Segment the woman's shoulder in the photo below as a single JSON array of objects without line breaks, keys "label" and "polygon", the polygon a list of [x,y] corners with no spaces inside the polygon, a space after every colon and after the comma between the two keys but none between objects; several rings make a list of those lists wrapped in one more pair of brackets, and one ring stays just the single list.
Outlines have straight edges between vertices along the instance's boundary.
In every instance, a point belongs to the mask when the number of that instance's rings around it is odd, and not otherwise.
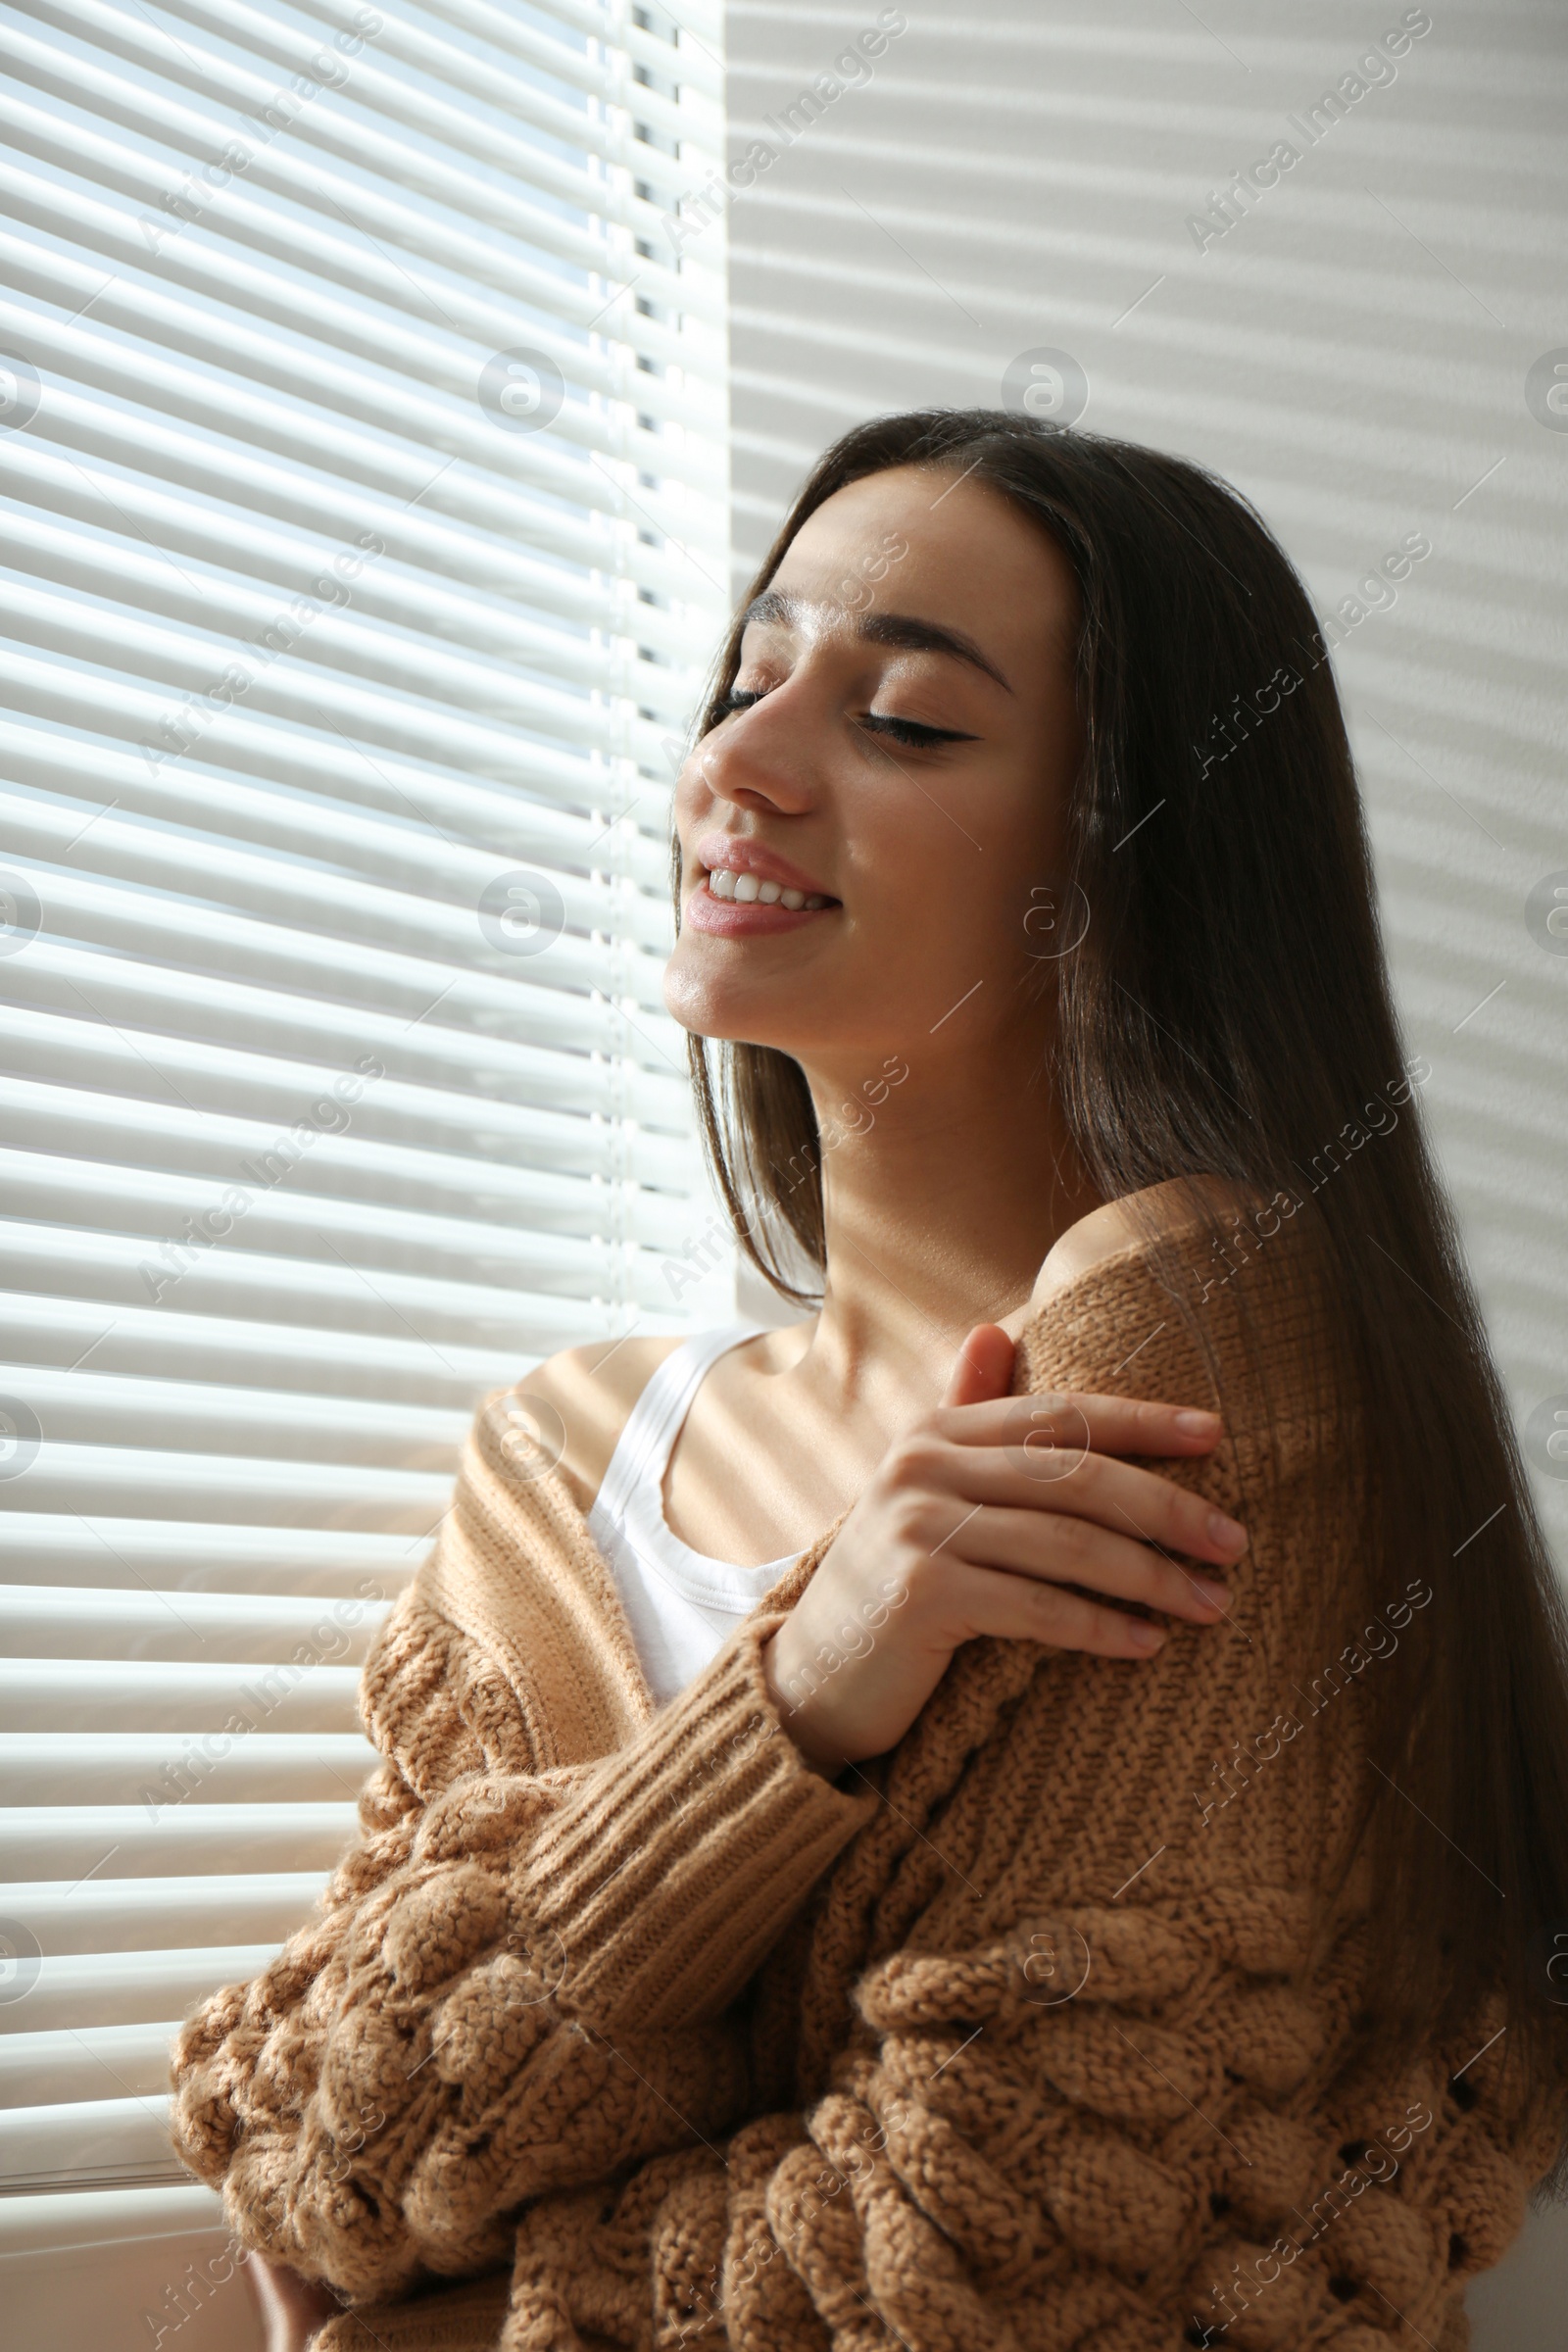
[{"label": "woman's shoulder", "polygon": [[445,1755],[471,1748],[451,1730],[460,1716],[492,1762],[506,1762],[519,1741],[532,1769],[608,1754],[642,1719],[648,1696],[630,1630],[619,1611],[613,1578],[585,1524],[627,1416],[661,1361],[682,1342],[679,1334],[596,1342],[563,1351],[482,1399],[460,1465],[453,1504],[411,1586],[381,1630],[376,1711],[367,1717],[372,1737],[416,1788],[427,1745]]},{"label": "woman's shoulder", "polygon": [[550,1451],[561,1448],[555,1467],[579,1510],[588,1516],[629,1414],[660,1363],[682,1344],[682,1335],[628,1336],[618,1341],[597,1341],[560,1352],[535,1366],[510,1394],[510,1402],[549,1429]]},{"label": "woman's shoulder", "polygon": [[1042,1263],[1028,1303],[1003,1322],[1015,1339],[1043,1307],[1086,1274],[1116,1259],[1146,1250],[1151,1244],[1200,1225],[1206,1212],[1232,1218],[1251,1214],[1270,1198],[1264,1189],[1244,1181],[1205,1175],[1169,1179],[1103,1202],[1073,1223],[1057,1238]]}]

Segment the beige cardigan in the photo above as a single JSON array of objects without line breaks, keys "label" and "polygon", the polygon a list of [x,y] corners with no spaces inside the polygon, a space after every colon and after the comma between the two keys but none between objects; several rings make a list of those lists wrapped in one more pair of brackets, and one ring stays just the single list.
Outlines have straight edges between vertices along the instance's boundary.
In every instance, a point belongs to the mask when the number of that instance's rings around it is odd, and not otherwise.
[{"label": "beige cardigan", "polygon": [[[1326,1565],[1299,1534],[1305,1497],[1328,1496],[1334,1559],[1354,1558],[1344,1422],[1301,1407],[1323,1359],[1327,1316],[1299,1215],[1202,1298],[1196,1345],[1167,1284],[1204,1285],[1139,1245],[1081,1275],[1032,1318],[1019,1348],[1018,1390],[1082,1389],[1222,1403],[1228,1435],[1214,1457],[1173,1471],[1250,1527],[1225,1625],[1174,1629],[1157,1658],[1135,1666],[989,1639],[967,1643],[899,1747],[834,1786],[806,1767],[772,1704],[760,1653],[830,1542],[830,1530],[681,1695],[656,1712],[609,1572],[559,1478],[523,1475],[508,1451],[504,1395],[479,1410],[440,1544],[385,1627],[364,1675],[363,1715],[384,1760],[362,1798],[363,1831],[313,1920],[258,1979],[211,1997],[175,2051],[175,2142],[247,2244],[329,2280],[364,2313],[330,2323],[321,2352],[736,2346],[738,2352],[1175,2352],[1187,2343],[1385,2352],[1399,2322],[1444,2352],[1464,2345],[1463,2284],[1503,2253],[1562,2118],[1501,2111],[1495,2016],[1396,2076],[1356,2044],[1368,1887],[1359,1864],[1331,1913],[1319,1900],[1361,1794],[1358,1678],[1377,1671],[1359,1616],[1325,1640],[1312,1611]],[[1423,1605],[1419,1579],[1380,1609],[1386,1631]]]}]

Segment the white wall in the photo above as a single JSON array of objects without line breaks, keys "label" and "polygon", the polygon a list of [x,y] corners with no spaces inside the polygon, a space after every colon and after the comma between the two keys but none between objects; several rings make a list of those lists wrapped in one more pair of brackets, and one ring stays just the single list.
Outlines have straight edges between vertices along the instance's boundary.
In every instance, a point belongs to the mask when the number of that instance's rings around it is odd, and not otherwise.
[{"label": "white wall", "polygon": [[[1532,891],[1568,868],[1562,701],[1568,412],[1526,405],[1529,370],[1568,345],[1564,246],[1568,16],[1554,0],[1431,0],[1428,29],[1311,144],[1287,125],[1407,18],[1403,4],[1242,5],[1242,0],[990,0],[966,6],[908,0],[906,29],[797,135],[782,115],[879,16],[879,6],[738,0],[728,10],[732,161],[765,136],[779,153],[730,206],[736,562],[749,573],[809,460],[852,420],[924,403],[998,404],[1011,364],[1040,349],[1067,352],[1088,378],[1084,426],[1176,450],[1224,473],[1256,503],[1294,556],[1323,615],[1407,532],[1432,541],[1393,604],[1356,623],[1337,660],[1376,847],[1391,958],[1410,1044],[1435,1065],[1425,1098],[1520,1426],[1568,1401],[1568,1229],[1564,1142],[1568,941],[1526,923]],[[1556,2266],[1559,2307],[1568,2295],[1568,2232],[1546,2231],[1475,2296],[1479,2352],[1544,2352],[1561,2333],[1524,2284],[1528,2260]],[[1199,247],[1188,219],[1283,138],[1304,152],[1234,225]],[[1556,1543],[1568,1556],[1568,1457],[1549,1476],[1537,1439],[1537,1488]]]}]

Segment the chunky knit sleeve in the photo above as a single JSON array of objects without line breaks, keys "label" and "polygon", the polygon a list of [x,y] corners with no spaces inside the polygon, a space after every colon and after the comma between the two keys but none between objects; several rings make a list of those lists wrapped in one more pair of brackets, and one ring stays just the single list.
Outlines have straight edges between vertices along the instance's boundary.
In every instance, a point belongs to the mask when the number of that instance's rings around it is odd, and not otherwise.
[{"label": "chunky knit sleeve", "polygon": [[[1524,2140],[1493,2102],[1501,2066],[1485,2018],[1472,2044],[1434,2051],[1403,2072],[1352,2068],[1328,2089],[1322,2075],[1340,2025],[1327,1991],[1300,1981],[1302,1911],[1271,1891],[1233,1887],[1130,1909],[1063,1908],[958,1955],[891,1960],[862,1978],[857,2002],[875,2047],[846,2060],[793,2145],[771,2166],[747,2244],[714,2245],[710,2286],[730,2298],[730,2342],[744,2347],[839,2342],[834,2323],[854,2319],[867,2343],[918,2345],[925,2352],[1039,2344],[1081,2352],[1167,2352],[1233,2341],[1249,2352],[1382,2352],[1401,2321],[1445,2351],[1466,2341],[1457,2297],[1468,2278],[1497,2260],[1521,2225],[1529,2185],[1550,2161],[1550,2136]],[[778,2333],[772,2316],[804,2287],[808,2314],[792,2336]]]},{"label": "chunky knit sleeve", "polygon": [[[1249,1324],[1225,1288],[1203,1292],[1199,1335],[1139,1252],[1082,1278],[1034,1324],[1020,1351],[1021,1388],[1098,1390],[1222,1404],[1229,1434],[1218,1454],[1178,1474],[1251,1529],[1226,1624],[1177,1630],[1149,1666],[1062,1655],[1022,1643],[969,1643],[901,1748],[868,1771],[879,1809],[828,1883],[802,1989],[799,2109],[752,2119],[721,2143],[659,2156],[615,2188],[550,2196],[520,2219],[508,2346],[688,2344],[762,2352],[1165,2352],[1232,2342],[1244,2352],[1382,2352],[1396,2338],[1459,2352],[1464,2281],[1500,2257],[1553,2154],[1557,2115],[1523,2118],[1505,2096],[1497,2016],[1400,2068],[1379,2064],[1361,2017],[1370,1888],[1352,1836],[1362,1786],[1356,1688],[1422,1600],[1419,1580],[1323,1633],[1309,1600],[1332,1562],[1315,1545],[1354,1544],[1356,1503],[1342,1421],[1311,1406],[1325,1308],[1285,1227],[1251,1272]],[[1262,1338],[1272,1411],[1248,1380]]]},{"label": "chunky knit sleeve", "polygon": [[553,1642],[551,1626],[582,1614],[602,1563],[557,1541],[531,1640],[515,1640],[526,1610],[501,1610],[511,1637],[488,1643],[434,1605],[433,1595],[473,1619],[496,1607],[497,1574],[474,1575],[475,1558],[505,1536],[511,1573],[542,1504],[487,1446],[483,1415],[437,1560],[397,1606],[365,1672],[361,1712],[384,1758],[362,1798],[362,1836],[331,1881],[319,1912],[254,1982],[219,1991],[187,2023],[174,2051],[173,2137],[182,2160],[220,2190],[239,2240],[360,2298],[396,2293],[423,2271],[463,2277],[508,2257],[508,2216],[532,2197],[725,2130],[748,2110],[748,2052],[734,1998],[871,1806],[808,1771],[778,1720],[760,1659],[777,1617],[753,1619],[669,1708],[655,1713],[611,1617],[605,1643]]}]

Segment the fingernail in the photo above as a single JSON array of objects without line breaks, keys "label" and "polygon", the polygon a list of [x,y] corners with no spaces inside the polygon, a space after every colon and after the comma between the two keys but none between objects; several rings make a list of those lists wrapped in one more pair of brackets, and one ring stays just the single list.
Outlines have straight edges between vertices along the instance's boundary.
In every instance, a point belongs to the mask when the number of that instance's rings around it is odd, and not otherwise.
[{"label": "fingernail", "polygon": [[1140,1622],[1132,1627],[1129,1638],[1134,1647],[1143,1653],[1152,1653],[1162,1647],[1166,1637],[1161,1630],[1151,1624]]},{"label": "fingernail", "polygon": [[1207,1436],[1215,1432],[1220,1426],[1220,1417],[1214,1413],[1194,1409],[1184,1409],[1177,1412],[1174,1426],[1183,1434],[1198,1436]]},{"label": "fingernail", "polygon": [[1213,1543],[1228,1548],[1241,1548],[1247,1544],[1247,1532],[1244,1527],[1218,1510],[1210,1511],[1207,1523],[1207,1533]]},{"label": "fingernail", "polygon": [[1217,1609],[1224,1609],[1229,1605],[1230,1595],[1229,1589],[1216,1581],[1197,1576],[1193,1581],[1201,1599]]}]

